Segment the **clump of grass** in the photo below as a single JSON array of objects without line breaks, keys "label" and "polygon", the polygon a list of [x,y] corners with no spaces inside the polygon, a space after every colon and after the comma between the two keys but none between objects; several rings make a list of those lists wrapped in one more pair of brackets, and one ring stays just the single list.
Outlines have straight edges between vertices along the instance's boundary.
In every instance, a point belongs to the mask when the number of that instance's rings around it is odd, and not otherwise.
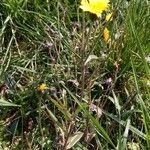
[{"label": "clump of grass", "polygon": [[[29,1],[17,1],[11,0],[5,1],[0,2],[0,15],[1,19],[0,26],[0,60],[1,64],[0,71],[0,114],[1,118],[0,123],[0,148],[19,149],[104,149],[133,149],[134,146],[137,149],[150,149],[150,130],[149,126],[150,120],[149,107],[150,90],[148,85],[150,72],[148,60],[149,50],[150,45],[149,42],[149,3],[147,0],[141,1],[114,1],[110,3],[110,11],[113,17],[108,21],[105,20],[107,13],[104,11],[100,19],[88,13],[84,13],[79,8],[80,2],[68,0],[62,1],[48,1],[44,2],[39,0],[33,2]],[[110,35],[105,41],[103,30],[108,29]]]}]

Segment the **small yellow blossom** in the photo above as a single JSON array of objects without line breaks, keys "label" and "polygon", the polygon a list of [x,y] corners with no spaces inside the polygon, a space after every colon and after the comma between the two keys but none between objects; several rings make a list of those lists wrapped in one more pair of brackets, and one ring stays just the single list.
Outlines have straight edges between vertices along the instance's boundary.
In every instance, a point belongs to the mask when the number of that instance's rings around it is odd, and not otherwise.
[{"label": "small yellow blossom", "polygon": [[87,11],[97,15],[99,18],[101,16],[102,12],[108,10],[109,8],[109,0],[81,0],[81,4],[80,7],[83,11]]},{"label": "small yellow blossom", "polygon": [[106,27],[103,32],[104,41],[107,42],[109,41],[110,37],[109,31]]},{"label": "small yellow blossom", "polygon": [[39,91],[43,93],[47,88],[48,90],[48,88],[45,83],[41,83],[43,84],[39,85],[38,90]]},{"label": "small yellow blossom", "polygon": [[107,14],[105,20],[108,21],[112,21],[112,13],[108,13],[110,14]]}]

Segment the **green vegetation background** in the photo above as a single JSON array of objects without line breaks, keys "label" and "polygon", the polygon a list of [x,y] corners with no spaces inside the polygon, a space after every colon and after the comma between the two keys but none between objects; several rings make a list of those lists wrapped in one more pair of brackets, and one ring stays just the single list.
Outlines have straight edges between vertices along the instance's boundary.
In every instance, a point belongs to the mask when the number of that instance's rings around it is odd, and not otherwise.
[{"label": "green vegetation background", "polygon": [[[88,13],[83,13],[79,8],[80,1],[74,0],[31,0],[0,0],[0,7],[0,94],[0,149],[30,149],[41,149],[45,150],[62,149],[84,150],[93,149],[116,149],[121,150],[125,149],[138,150],[150,150],[150,56],[150,32],[149,28],[150,20],[150,2],[147,0],[132,0],[128,1],[122,0],[113,0],[110,4],[111,8],[110,12],[113,12],[113,21],[105,22],[105,12],[103,13],[102,18],[96,19],[95,16]],[[110,30],[111,42],[107,43],[103,40],[103,31],[106,26]],[[43,93],[37,90],[41,83],[45,83],[48,88]]]}]

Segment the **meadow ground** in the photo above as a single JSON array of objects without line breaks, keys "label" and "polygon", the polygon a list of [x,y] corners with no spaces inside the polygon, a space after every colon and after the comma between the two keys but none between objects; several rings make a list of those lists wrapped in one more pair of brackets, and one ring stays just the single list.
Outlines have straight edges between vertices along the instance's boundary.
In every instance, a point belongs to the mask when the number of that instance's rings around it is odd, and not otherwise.
[{"label": "meadow ground", "polygon": [[[109,8],[99,17],[89,12],[84,12],[80,6],[81,0],[1,0],[0,3],[0,149],[7,150],[18,150],[22,149],[33,150],[54,150],[52,149],[65,150],[69,149],[76,150],[108,150],[112,149],[123,150],[150,150],[150,25],[150,0],[110,0]],[[107,16],[111,12],[111,19]]]}]

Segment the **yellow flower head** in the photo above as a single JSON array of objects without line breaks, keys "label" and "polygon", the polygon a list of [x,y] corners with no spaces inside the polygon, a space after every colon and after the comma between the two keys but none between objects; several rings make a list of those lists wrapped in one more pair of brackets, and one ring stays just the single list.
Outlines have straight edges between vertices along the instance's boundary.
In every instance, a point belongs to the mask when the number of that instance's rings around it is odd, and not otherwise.
[{"label": "yellow flower head", "polygon": [[111,38],[110,37],[109,31],[106,27],[103,32],[104,41],[107,42],[109,42],[107,41]]},{"label": "yellow flower head", "polygon": [[43,93],[46,89],[47,89],[49,88],[45,85],[47,84],[42,83],[40,86],[39,84],[38,91]]},{"label": "yellow flower head", "polygon": [[87,11],[97,15],[99,18],[101,16],[102,12],[108,9],[109,7],[109,0],[81,0],[81,4],[80,7],[83,11]]}]

